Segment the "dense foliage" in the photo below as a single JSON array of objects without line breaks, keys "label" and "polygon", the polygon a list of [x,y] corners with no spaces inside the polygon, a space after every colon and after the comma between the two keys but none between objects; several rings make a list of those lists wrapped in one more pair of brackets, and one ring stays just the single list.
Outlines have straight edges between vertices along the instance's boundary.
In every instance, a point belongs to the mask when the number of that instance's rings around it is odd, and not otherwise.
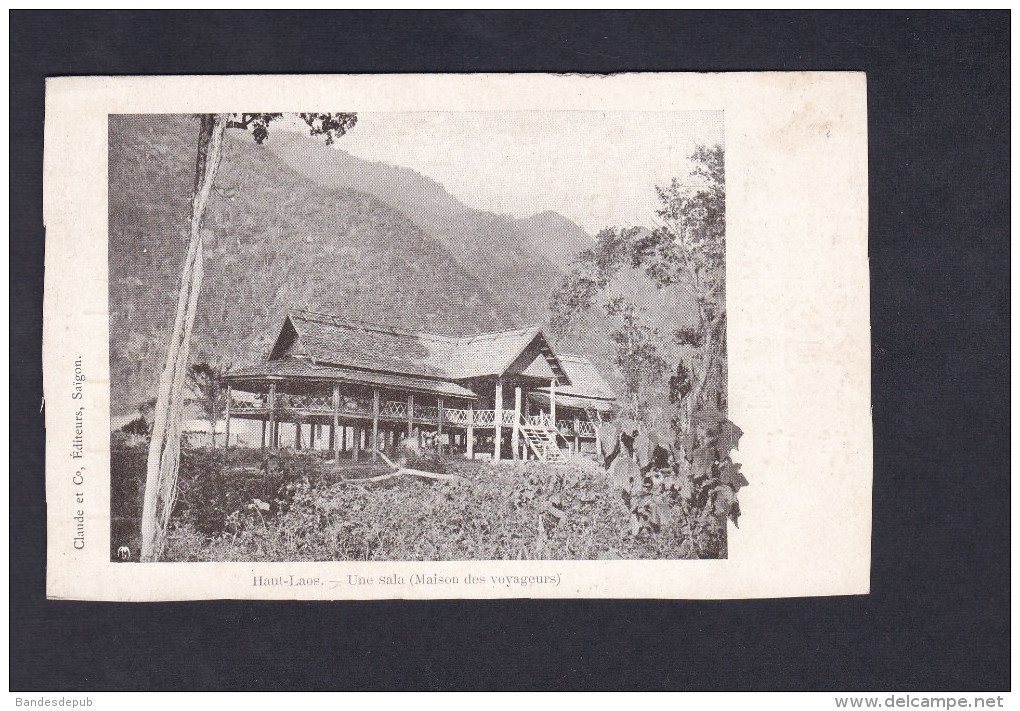
[{"label": "dense foliage", "polygon": [[222,380],[224,369],[205,363],[191,364],[187,374],[187,382],[193,398],[198,402],[205,417],[210,425],[210,434],[209,443],[214,449],[216,442],[215,438],[216,426],[225,413],[227,394],[226,384]]},{"label": "dense foliage", "polygon": [[[552,469],[539,461],[503,462],[496,465],[450,458],[443,462],[447,471],[465,476],[467,483],[433,482],[406,476],[373,484],[353,484],[343,476],[365,477],[381,471],[368,467],[342,475],[314,454],[284,453],[263,460],[257,451],[232,451],[228,458],[220,451],[188,448],[181,457],[180,489],[164,559],[200,561],[554,559],[614,559],[724,557],[726,539],[718,537],[717,516],[706,524],[698,507],[670,494],[656,504],[660,519],[656,526],[632,527],[631,505],[609,472],[591,462]],[[144,448],[119,447],[112,450],[113,520],[111,555],[123,544],[135,551],[144,467]]]},{"label": "dense foliage", "polygon": [[[691,168],[687,176],[657,189],[660,206],[655,230],[608,228],[600,232],[597,245],[583,253],[553,297],[554,327],[563,332],[596,309],[615,319],[607,325],[609,339],[617,345],[615,365],[630,398],[628,416],[637,421],[611,436],[607,431],[601,438],[608,458],[621,454],[610,465],[614,480],[630,502],[633,531],[660,528],[670,502],[680,502],[689,540],[725,538],[725,519],[739,520],[738,490],[748,483],[730,457],[741,431],[727,419],[726,313],[725,294],[725,175],[723,147],[698,147],[690,157]],[[624,296],[614,293],[614,284],[627,269],[640,270],[658,290],[681,289],[688,295],[692,319],[666,334],[644,322],[650,314]],[[656,391],[666,390],[670,411],[666,429],[662,419],[650,416],[650,399]],[[650,452],[659,447],[668,454],[669,464],[652,464]],[[635,437],[647,438],[642,446]],[[669,357],[676,365],[667,367]]]}]

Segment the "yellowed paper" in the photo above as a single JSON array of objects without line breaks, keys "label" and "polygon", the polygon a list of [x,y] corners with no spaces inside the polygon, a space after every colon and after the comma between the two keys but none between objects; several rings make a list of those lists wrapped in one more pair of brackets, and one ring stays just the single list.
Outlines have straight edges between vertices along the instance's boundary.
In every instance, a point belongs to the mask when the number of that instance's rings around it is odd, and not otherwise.
[{"label": "yellowed paper", "polygon": [[[471,598],[750,598],[868,593],[870,578],[872,449],[870,398],[866,87],[863,73],[741,73],[733,74],[638,74],[604,77],[513,75],[290,76],[61,78],[47,81],[43,207],[47,233],[43,347],[47,443],[48,595],[53,598],[97,600]],[[144,115],[229,113],[250,109],[269,112],[353,111],[360,123],[328,150],[348,150],[364,165],[395,165],[412,184],[423,175],[469,208],[516,222],[555,210],[593,239],[600,228],[638,225],[655,230],[655,187],[685,174],[684,158],[696,142],[717,142],[725,151],[725,291],[728,416],[744,433],[732,455],[750,484],[739,490],[739,528],[727,522],[725,556],[716,560],[628,559],[620,551],[649,548],[647,539],[599,559],[543,559],[541,541],[564,535],[558,512],[540,519],[522,559],[477,560],[467,552],[456,560],[318,560],[209,562],[199,550],[197,562],[135,563],[137,542],[114,540],[111,533],[111,432],[120,428],[152,378],[148,364],[128,383],[125,357],[149,364],[162,359],[165,341],[127,338],[110,327],[158,307],[123,296],[142,291],[147,273],[111,275],[111,217],[150,194],[109,173],[121,169],[108,152],[120,120]],[[212,241],[205,257],[207,276],[256,245],[247,240],[267,227],[244,211],[245,173],[232,173],[232,182],[217,185],[217,205],[242,207],[206,216]],[[415,231],[445,234],[453,265],[470,262],[471,244],[452,243],[457,226],[426,224],[429,194],[404,209]],[[156,129],[133,157],[137,180],[161,180],[167,144]],[[327,461],[333,453],[323,440],[334,403],[319,402],[312,422],[293,443]],[[287,312],[280,311],[260,340],[230,346],[256,364],[263,363]],[[465,336],[433,325],[456,318],[409,302],[404,315],[452,338]],[[447,419],[446,456],[463,458],[466,430]],[[255,521],[275,503],[252,499],[237,503],[239,515]],[[271,130],[264,156],[276,156],[273,139],[304,124],[287,116]],[[598,443],[554,434],[566,457]],[[320,307],[298,289],[287,297],[295,310]],[[469,400],[449,389],[446,407],[466,413]],[[325,525],[336,531],[353,512],[333,509]],[[168,233],[134,235],[134,244],[187,237]],[[589,457],[577,469],[597,478],[610,476]],[[380,407],[405,398],[400,383],[387,390]],[[339,281],[347,258],[341,233],[335,256]],[[372,316],[368,305],[347,294],[356,317]],[[568,253],[548,257],[565,276],[570,271]],[[391,291],[401,282],[382,268],[377,281]],[[529,472],[569,470],[528,461]],[[488,464],[475,462],[469,476],[485,478]],[[180,264],[176,283],[160,297],[176,304]],[[508,412],[515,408],[513,386],[502,397]],[[536,409],[557,394],[535,391]],[[444,142],[459,134],[478,149]],[[496,406],[480,394],[470,410]],[[233,528],[205,536],[227,542]],[[282,197],[273,215],[295,209]],[[309,250],[320,248],[312,237],[299,236]],[[503,276],[490,272],[489,293]],[[193,348],[192,361],[212,357]],[[560,392],[561,414],[572,400]],[[375,199],[393,187],[383,180]],[[394,437],[404,424],[390,419]],[[315,422],[318,446],[308,440]]]}]

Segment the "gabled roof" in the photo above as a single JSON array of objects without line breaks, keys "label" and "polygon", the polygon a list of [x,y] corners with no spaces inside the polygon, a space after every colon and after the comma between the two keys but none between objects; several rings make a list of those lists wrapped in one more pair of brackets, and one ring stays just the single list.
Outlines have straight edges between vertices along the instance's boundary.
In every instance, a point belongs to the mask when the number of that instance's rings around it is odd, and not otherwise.
[{"label": "gabled roof", "polygon": [[540,362],[543,371],[556,375],[558,382],[569,382],[564,369],[539,328],[532,327],[517,330],[483,334],[460,339],[454,355],[455,362],[450,365],[460,379],[495,374],[503,375],[509,371],[529,374],[535,362]]},{"label": "gabled roof", "polygon": [[287,358],[307,358],[313,363],[450,380],[459,380],[489,375],[502,375],[516,365],[524,372],[531,362],[517,361],[543,355],[560,382],[567,384],[569,378],[539,328],[535,327],[464,337],[454,337],[415,332],[303,310],[296,310],[289,313],[270,355],[271,361]]},{"label": "gabled roof", "polygon": [[406,391],[434,394],[469,399],[477,399],[475,393],[459,384],[442,380],[391,373],[383,373],[328,365],[314,364],[304,360],[286,358],[266,361],[255,365],[234,369],[224,378],[229,382],[241,384],[272,379],[283,379],[342,382],[370,386],[389,387]]},{"label": "gabled roof", "polygon": [[275,360],[288,356],[304,356],[316,363],[443,378],[449,375],[448,366],[456,346],[456,340],[430,334],[414,333],[385,326],[305,311],[292,311],[288,315],[269,359]]},{"label": "gabled roof", "polygon": [[[557,387],[557,397],[561,395],[608,400],[615,400],[616,396],[611,385],[606,381],[591,360],[583,356],[576,355],[560,354],[559,361],[566,369],[571,384]],[[541,388],[541,392],[547,392],[548,388]]]}]

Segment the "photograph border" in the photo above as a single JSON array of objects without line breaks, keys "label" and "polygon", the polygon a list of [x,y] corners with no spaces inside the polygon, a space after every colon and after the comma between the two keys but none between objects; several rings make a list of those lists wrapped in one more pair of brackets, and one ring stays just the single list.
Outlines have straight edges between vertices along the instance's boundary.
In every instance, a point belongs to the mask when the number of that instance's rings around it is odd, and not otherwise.
[{"label": "photograph border", "polygon": [[[1008,689],[1009,679],[1009,482],[1009,269],[1009,12],[621,13],[342,13],[316,17],[266,13],[16,12],[11,12],[11,321],[10,686],[19,690],[240,689],[860,689]],[[616,71],[861,70],[868,73],[875,455],[873,586],[871,596],[749,601],[414,601],[325,603],[246,601],[127,605],[46,600],[45,591],[44,427],[40,405],[43,253],[42,186],[43,78],[72,75],[336,71],[355,72]]]}]

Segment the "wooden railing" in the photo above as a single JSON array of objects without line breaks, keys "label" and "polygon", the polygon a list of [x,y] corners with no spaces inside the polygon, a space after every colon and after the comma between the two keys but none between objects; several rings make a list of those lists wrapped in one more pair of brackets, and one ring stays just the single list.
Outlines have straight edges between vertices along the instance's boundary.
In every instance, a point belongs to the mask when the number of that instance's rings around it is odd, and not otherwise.
[{"label": "wooden railing", "polygon": [[333,409],[332,397],[327,397],[304,395],[297,395],[278,393],[276,396],[276,405],[278,409],[285,410],[294,410],[331,413]]},{"label": "wooden railing", "polygon": [[231,412],[235,414],[262,413],[268,411],[268,395],[258,395],[254,401],[248,400],[238,400],[231,396],[230,408]]},{"label": "wooden railing", "polygon": [[553,423],[552,418],[549,414],[542,413],[524,418],[526,423],[537,426],[547,427],[551,427]]},{"label": "wooden railing", "polygon": [[[306,413],[329,415],[333,413],[333,401],[331,396],[303,395],[276,393],[276,405],[278,412],[295,411]],[[443,422],[458,427],[493,428],[495,421],[495,410],[443,408]],[[269,398],[267,394],[258,394],[254,399],[242,400],[232,397],[230,406],[232,414],[267,414],[269,409]],[[340,415],[351,414],[366,418],[373,415],[372,401],[344,395],[340,399]],[[556,421],[556,428],[562,433],[576,434],[583,437],[594,437],[594,423],[586,419],[575,422],[567,420]],[[382,401],[380,405],[379,416],[389,419],[407,421],[409,412],[407,401]],[[422,405],[414,405],[414,422],[426,424],[438,424],[440,408]],[[521,424],[552,427],[552,419],[549,414],[541,413],[520,418]],[[502,423],[504,427],[513,427],[517,414],[512,410],[502,410]]]},{"label": "wooden railing", "polygon": [[478,427],[493,427],[495,420],[495,410],[474,410],[474,424]]},{"label": "wooden railing", "polygon": [[439,418],[439,411],[438,407],[418,406],[414,406],[414,417],[415,421],[426,423],[437,423]]},{"label": "wooden railing", "polygon": [[406,420],[408,416],[408,402],[386,401],[381,404],[380,409],[380,415],[384,417],[389,417],[398,418]]},{"label": "wooden railing", "polygon": [[444,409],[444,421],[454,425],[463,426],[467,426],[470,424],[478,424],[473,421],[473,415],[478,415],[470,410],[460,409]]}]

